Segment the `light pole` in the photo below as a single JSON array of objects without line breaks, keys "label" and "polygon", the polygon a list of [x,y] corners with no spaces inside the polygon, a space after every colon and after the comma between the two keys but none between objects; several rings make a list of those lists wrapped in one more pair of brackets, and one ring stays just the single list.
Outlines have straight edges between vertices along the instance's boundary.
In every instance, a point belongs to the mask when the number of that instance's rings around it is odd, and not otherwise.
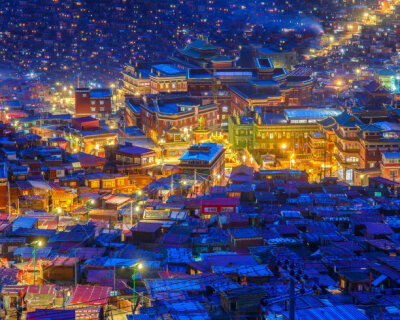
[{"label": "light pole", "polygon": [[[131,226],[133,226],[133,201],[131,201],[130,210],[130,214]],[[136,201],[135,200],[136,204],[138,200],[138,195],[140,196],[144,193],[140,190],[135,193],[135,199]],[[137,209],[136,211],[138,211]]]},{"label": "light pole", "polygon": [[87,221],[89,220],[90,210],[92,206],[93,204],[94,206],[95,200],[93,199],[89,199],[91,200],[87,201],[87,204],[86,202],[88,212],[87,215]]},{"label": "light pole", "polygon": [[35,241],[31,243],[27,246],[32,246],[33,248],[33,268],[34,266],[33,273],[33,283],[35,286],[36,280],[36,252],[37,248],[42,246],[42,242],[40,241]]},{"label": "light pole", "polygon": [[359,80],[359,76],[361,72],[361,71],[358,67],[355,71],[355,72],[357,76],[357,80]]},{"label": "light pole", "polygon": [[293,152],[290,157],[289,169],[291,170],[292,168],[292,164],[295,164],[295,158],[294,160],[295,156],[295,155]]},{"label": "light pole", "polygon": [[181,196],[183,196],[183,186],[187,184],[187,182],[186,181],[182,181],[180,184],[182,185],[180,185],[181,191]]},{"label": "light pole", "polygon": [[[66,290],[68,289],[64,288],[62,289],[63,297],[63,303],[62,308],[65,309],[65,290]],[[70,296],[70,292],[68,290],[67,294],[67,298],[68,297]]]},{"label": "light pole", "polygon": [[139,262],[132,265],[133,269],[134,272],[132,276],[133,284],[133,301],[132,299],[133,305],[133,313],[132,311],[133,315],[135,312],[136,306],[135,308],[136,302],[135,303],[136,293],[136,276],[137,270],[139,270],[143,268],[143,264],[140,262]]},{"label": "light pole", "polygon": [[286,153],[287,146],[284,142],[281,146],[282,151],[282,155],[284,155],[285,151]]},{"label": "light pole", "polygon": [[[136,200],[138,200],[138,195],[141,199],[141,197],[143,193],[143,191],[142,190],[138,190],[136,193],[135,198],[136,196]],[[139,200],[140,202],[140,199]]]}]

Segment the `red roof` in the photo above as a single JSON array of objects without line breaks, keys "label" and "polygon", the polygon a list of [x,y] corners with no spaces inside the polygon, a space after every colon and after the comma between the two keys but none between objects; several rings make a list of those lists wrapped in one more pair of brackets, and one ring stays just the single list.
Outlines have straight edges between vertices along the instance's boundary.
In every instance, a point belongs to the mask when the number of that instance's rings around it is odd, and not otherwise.
[{"label": "red roof", "polygon": [[57,257],[53,262],[52,268],[53,267],[59,267],[64,266],[68,267],[73,266],[75,265],[75,261],[78,262],[79,260],[79,258],[71,257]]},{"label": "red roof", "polygon": [[73,296],[70,304],[100,305],[104,305],[107,304],[113,287],[98,286],[94,286],[78,285],[73,291]]},{"label": "red roof", "polygon": [[54,294],[55,286],[56,285],[29,285],[27,288],[27,289],[26,293],[37,294]]}]

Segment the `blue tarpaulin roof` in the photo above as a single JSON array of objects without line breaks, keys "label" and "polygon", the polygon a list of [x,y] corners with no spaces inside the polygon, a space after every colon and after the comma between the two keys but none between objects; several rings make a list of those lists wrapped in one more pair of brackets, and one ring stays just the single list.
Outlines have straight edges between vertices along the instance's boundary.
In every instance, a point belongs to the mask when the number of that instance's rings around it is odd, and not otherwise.
[{"label": "blue tarpaulin roof", "polygon": [[15,220],[14,220],[12,224],[13,226],[13,230],[15,230],[19,228],[31,228],[37,223],[38,219],[33,217],[20,216]]}]

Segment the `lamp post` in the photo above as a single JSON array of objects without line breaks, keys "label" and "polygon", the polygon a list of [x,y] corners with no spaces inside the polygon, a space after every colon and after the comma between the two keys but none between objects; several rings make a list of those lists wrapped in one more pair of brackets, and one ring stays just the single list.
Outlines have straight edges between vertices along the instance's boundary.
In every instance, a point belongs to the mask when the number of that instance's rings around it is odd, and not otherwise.
[{"label": "lamp post", "polygon": [[136,295],[136,276],[137,270],[139,270],[143,268],[143,264],[140,262],[139,262],[132,265],[133,269],[134,272],[132,276],[133,284],[133,301],[132,299],[133,305],[133,312],[132,312],[134,315],[135,309],[136,301],[135,303]]},{"label": "lamp post", "polygon": [[[130,212],[131,227],[132,225],[133,227],[133,201],[131,201]],[[140,190],[135,193],[135,199],[137,203],[138,200],[138,196],[140,196],[144,193]],[[139,210],[134,210],[137,211]],[[136,207],[137,209],[137,206]]]},{"label": "lamp post", "polygon": [[141,197],[143,193],[143,191],[142,190],[138,190],[136,193],[135,198],[136,196],[136,200],[138,200],[138,195],[139,197],[139,202]]},{"label": "lamp post", "polygon": [[183,186],[187,184],[187,182],[185,181],[183,181],[179,184],[182,184],[180,186],[181,192],[181,196],[183,196]]},{"label": "lamp post", "polygon": [[292,168],[292,164],[295,164],[295,158],[294,160],[295,156],[295,155],[293,152],[290,157],[289,169],[291,170]]},{"label": "lamp post", "polygon": [[281,146],[282,154],[282,155],[286,152],[287,146],[284,142]]},{"label": "lamp post", "polygon": [[355,72],[357,76],[357,80],[359,80],[359,76],[361,72],[361,71],[358,67],[355,71]]},{"label": "lamp post", "polygon": [[36,252],[37,248],[42,246],[42,242],[40,241],[35,241],[31,243],[28,245],[33,247],[33,267],[34,265],[33,274],[33,283],[35,286],[36,282]]},{"label": "lamp post", "polygon": [[87,215],[87,222],[89,219],[90,210],[92,206],[93,204],[94,206],[95,201],[94,199],[91,199],[86,203],[88,212]]},{"label": "lamp post", "polygon": [[[63,301],[62,308],[65,309],[65,290],[66,290],[68,289],[64,288],[62,289],[63,297]],[[68,297],[70,296],[70,292],[68,290],[67,294],[67,298]]]}]

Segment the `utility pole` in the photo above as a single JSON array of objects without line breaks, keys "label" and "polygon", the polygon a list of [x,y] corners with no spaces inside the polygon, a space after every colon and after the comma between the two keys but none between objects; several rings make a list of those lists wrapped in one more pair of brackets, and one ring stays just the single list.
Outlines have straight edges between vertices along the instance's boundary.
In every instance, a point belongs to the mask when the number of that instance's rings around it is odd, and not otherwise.
[{"label": "utility pole", "polygon": [[295,320],[295,299],[298,298],[313,294],[317,291],[318,287],[314,285],[312,290],[305,290],[303,285],[299,292],[295,293],[295,286],[296,282],[303,282],[307,280],[308,276],[303,274],[302,270],[297,268],[297,275],[295,271],[296,268],[294,264],[289,265],[289,263],[286,259],[286,263],[281,267],[284,269],[290,271],[288,276],[290,281],[289,288],[289,294],[283,295],[284,296],[275,297],[271,298],[267,297],[262,298],[260,302],[262,308],[266,313],[266,307],[273,304],[284,301],[285,303],[285,311],[286,309],[286,304],[289,299],[289,320]]}]

